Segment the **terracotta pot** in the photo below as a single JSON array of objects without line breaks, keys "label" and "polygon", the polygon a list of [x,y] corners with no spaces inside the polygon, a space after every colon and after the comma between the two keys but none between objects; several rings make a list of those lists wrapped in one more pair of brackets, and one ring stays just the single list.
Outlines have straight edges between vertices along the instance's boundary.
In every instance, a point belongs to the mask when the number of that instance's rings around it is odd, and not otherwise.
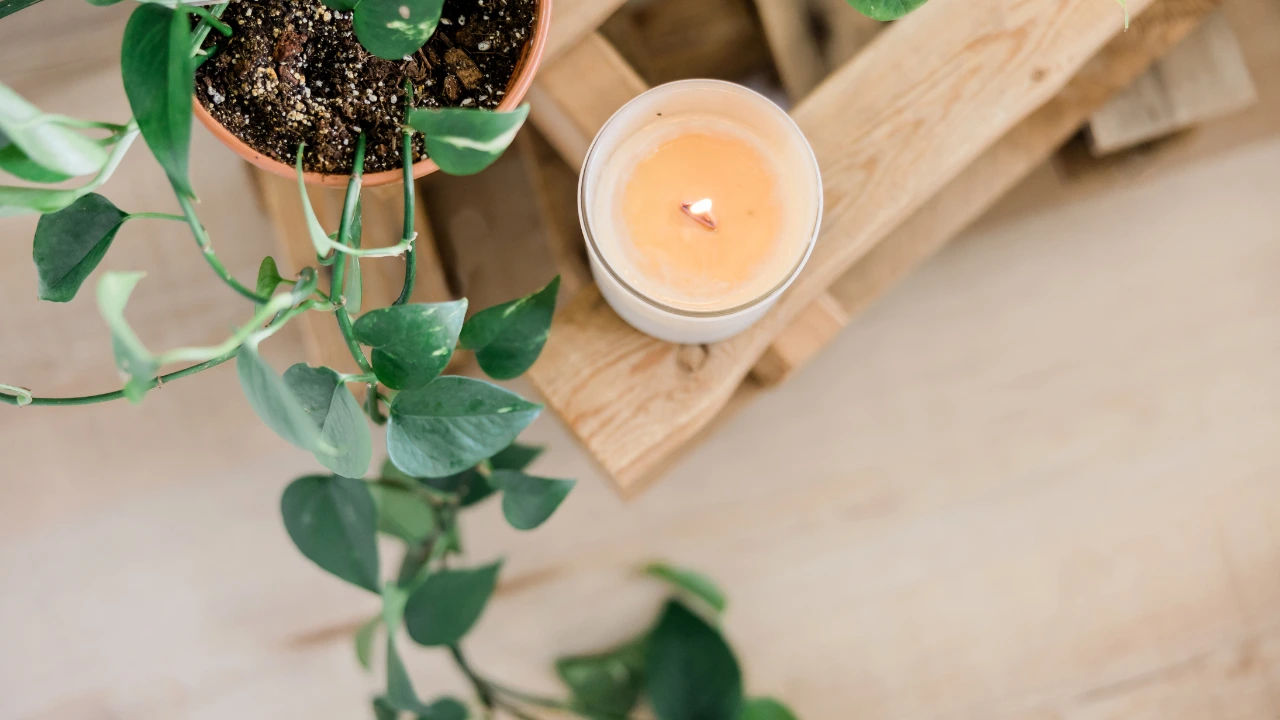
[{"label": "terracotta pot", "polygon": [[[542,59],[550,30],[552,0],[538,0],[537,18],[531,41],[526,44],[524,52],[509,84],[504,98],[496,110],[507,111],[516,109],[531,86]],[[238,155],[258,167],[283,177],[296,178],[295,167],[258,152],[219,123],[206,109],[198,99],[193,97],[195,115],[212,134]],[[304,178],[306,184],[331,187],[346,187],[350,175],[332,175],[306,171]],[[374,173],[366,173],[363,177],[363,186],[378,186],[400,181],[403,176],[402,168]],[[438,166],[428,159],[417,162],[413,169],[414,178],[419,178],[436,171]]]}]

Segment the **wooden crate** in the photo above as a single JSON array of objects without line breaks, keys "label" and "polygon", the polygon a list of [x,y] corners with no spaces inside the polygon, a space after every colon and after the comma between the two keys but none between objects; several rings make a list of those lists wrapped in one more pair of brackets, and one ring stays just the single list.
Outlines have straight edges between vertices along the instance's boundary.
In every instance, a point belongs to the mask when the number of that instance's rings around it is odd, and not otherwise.
[{"label": "wooden crate", "polygon": [[[641,491],[687,448],[763,388],[782,381],[826,345],[858,313],[967,226],[1046,159],[1110,99],[1195,28],[1218,4],[1217,0],[1129,0],[1135,23],[1127,33],[1114,2],[1077,0],[1052,5],[1011,0],[938,0],[882,31],[835,0],[811,0],[828,27],[825,43],[812,47],[803,43],[801,1],[756,0],[781,80],[797,102],[791,113],[809,138],[822,167],[826,191],[826,215],[822,235],[806,270],[765,319],[745,334],[711,346],[676,346],[644,336],[623,323],[604,303],[581,261],[579,233],[567,238],[564,221],[549,235],[550,253],[542,253],[566,275],[565,288],[580,288],[559,312],[547,348],[529,375],[539,392],[628,498]],[[529,96],[534,126],[569,165],[579,169],[593,136],[613,112],[648,85],[598,29],[624,0],[557,0],[546,61]],[[514,148],[529,168],[535,166],[540,139]],[[273,206],[286,243],[299,242],[279,218],[293,211]]]}]

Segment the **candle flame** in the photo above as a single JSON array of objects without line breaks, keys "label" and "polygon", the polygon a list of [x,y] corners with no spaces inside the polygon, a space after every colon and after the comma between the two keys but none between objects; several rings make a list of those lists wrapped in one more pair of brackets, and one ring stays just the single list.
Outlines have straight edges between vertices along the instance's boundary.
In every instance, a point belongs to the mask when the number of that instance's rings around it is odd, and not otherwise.
[{"label": "candle flame", "polygon": [[713,231],[717,228],[717,221],[712,212],[713,203],[710,198],[705,198],[692,203],[687,202],[681,203],[681,209],[686,215],[706,228]]}]

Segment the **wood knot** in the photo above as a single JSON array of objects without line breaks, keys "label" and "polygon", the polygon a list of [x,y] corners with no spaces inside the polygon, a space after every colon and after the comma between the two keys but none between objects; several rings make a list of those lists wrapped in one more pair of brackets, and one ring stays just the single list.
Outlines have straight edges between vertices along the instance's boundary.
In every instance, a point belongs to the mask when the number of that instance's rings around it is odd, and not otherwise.
[{"label": "wood knot", "polygon": [[705,364],[709,354],[707,345],[681,345],[678,349],[676,355],[677,363],[680,368],[688,372],[695,372],[701,369]]}]

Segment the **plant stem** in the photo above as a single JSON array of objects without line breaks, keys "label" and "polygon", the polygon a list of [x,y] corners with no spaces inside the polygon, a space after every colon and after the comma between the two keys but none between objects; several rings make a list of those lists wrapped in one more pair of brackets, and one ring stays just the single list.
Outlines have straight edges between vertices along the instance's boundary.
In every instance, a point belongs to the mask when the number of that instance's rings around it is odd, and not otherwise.
[{"label": "plant stem", "polygon": [[[336,313],[337,322],[343,337],[353,358],[364,373],[372,375],[373,369],[353,335],[353,324],[343,298],[345,290],[345,273],[347,262],[345,258],[338,257],[333,267],[331,290],[331,296],[335,297],[339,306]],[[367,141],[363,131],[358,138],[355,154],[353,173],[348,185],[337,240],[338,245],[344,247],[349,246],[356,205],[359,201]]]},{"label": "plant stem", "polygon": [[[406,119],[402,136],[403,175],[404,195],[404,218],[402,242],[412,242],[415,234],[414,230],[416,215],[414,178],[413,177],[413,129],[408,123],[408,115],[412,108],[413,94],[413,86],[411,81],[406,81],[405,87],[406,99]],[[413,294],[416,281],[416,245],[411,245],[405,256],[406,263],[404,281],[401,293],[392,305],[402,305],[408,302]]]},{"label": "plant stem", "polygon": [[486,685],[495,692],[508,698],[534,706],[571,712],[575,712],[569,702],[537,695],[503,686],[490,680],[485,680]]},{"label": "plant stem", "polygon": [[156,212],[143,212],[141,213],[132,213],[125,217],[126,220],[144,219],[161,219],[182,222],[186,222],[186,218],[180,215]]},{"label": "plant stem", "polygon": [[[191,50],[193,55],[197,54],[211,30],[211,26],[210,19],[202,14],[202,18],[193,32]],[[213,7],[210,13],[214,19],[220,18],[228,6],[230,2],[223,2]],[[230,35],[230,28],[227,29],[226,35]]]},{"label": "plant stem", "polygon": [[465,675],[472,684],[479,698],[484,706],[489,709],[493,709],[496,705],[492,689],[487,682],[473,671],[465,656],[457,644],[448,646],[451,654],[460,671]]},{"label": "plant stem", "polygon": [[211,240],[196,214],[191,199],[175,187],[174,191],[191,231],[207,262],[223,282],[238,293],[253,302],[261,304],[269,302],[269,298],[260,296],[234,278],[215,254],[211,246]]},{"label": "plant stem", "polygon": [[[103,403],[125,398],[123,390],[89,396],[61,398],[48,398],[32,397],[29,404],[33,406],[76,406]],[[154,388],[164,383],[180,379],[220,365],[234,358],[238,351],[238,347],[236,350],[199,364],[171,373],[159,376],[149,387]],[[0,404],[19,405],[17,396],[0,393]]]}]

